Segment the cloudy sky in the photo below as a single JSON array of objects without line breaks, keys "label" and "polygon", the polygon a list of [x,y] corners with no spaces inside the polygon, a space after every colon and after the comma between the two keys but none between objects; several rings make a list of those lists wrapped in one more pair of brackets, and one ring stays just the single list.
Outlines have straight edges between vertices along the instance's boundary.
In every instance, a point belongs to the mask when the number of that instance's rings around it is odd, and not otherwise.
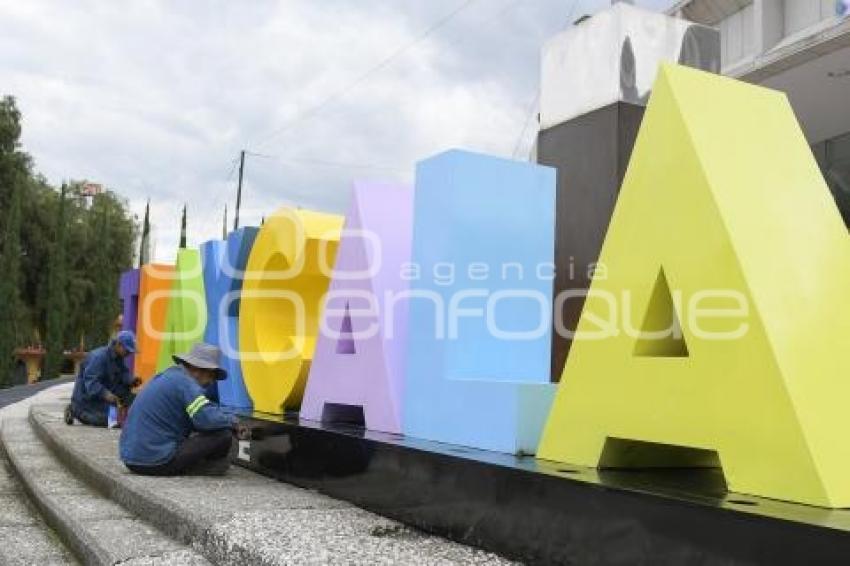
[{"label": "cloudy sky", "polygon": [[[190,246],[220,235],[223,207],[227,202],[232,219],[236,179],[235,162],[241,148],[256,153],[247,159],[241,224],[258,224],[261,216],[286,203],[343,214],[352,178],[411,180],[415,161],[455,146],[506,156],[527,155],[535,126],[531,118],[538,93],[539,50],[544,40],[584,13],[592,13],[610,4],[609,0],[223,0],[173,2],[166,0],[51,0],[0,0],[0,94],[15,95],[24,116],[23,147],[34,156],[37,169],[55,184],[65,179],[88,179],[105,184],[127,198],[138,215],[151,198],[157,259],[171,260],[177,244],[180,207],[188,201]],[[636,4],[653,9],[666,8],[673,0],[638,0]]]}]

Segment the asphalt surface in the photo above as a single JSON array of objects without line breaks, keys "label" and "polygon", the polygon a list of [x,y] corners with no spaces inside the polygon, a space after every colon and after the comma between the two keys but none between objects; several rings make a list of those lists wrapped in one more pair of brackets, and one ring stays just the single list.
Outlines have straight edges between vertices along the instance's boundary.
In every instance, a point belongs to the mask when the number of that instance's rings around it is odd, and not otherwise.
[{"label": "asphalt surface", "polygon": [[44,381],[31,384],[14,386],[9,388],[0,389],[0,408],[20,401],[30,397],[35,394],[47,388],[64,383],[68,383],[73,381],[73,376],[69,376],[62,378]]}]

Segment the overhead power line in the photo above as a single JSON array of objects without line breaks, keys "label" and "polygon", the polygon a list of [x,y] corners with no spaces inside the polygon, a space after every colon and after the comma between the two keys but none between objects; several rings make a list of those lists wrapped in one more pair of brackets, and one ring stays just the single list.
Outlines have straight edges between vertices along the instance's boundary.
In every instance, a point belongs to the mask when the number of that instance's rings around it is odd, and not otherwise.
[{"label": "overhead power line", "polygon": [[234,173],[239,162],[239,157],[237,156],[231,160],[229,171],[227,175],[226,180],[225,182],[229,182],[231,179]]},{"label": "overhead power line", "polygon": [[519,153],[529,125],[533,120],[534,117],[537,113],[537,108],[540,97],[540,90],[538,89],[534,97],[530,103],[526,111],[526,119],[514,146],[514,149],[511,156],[515,159],[519,158]]},{"label": "overhead power line", "polygon": [[336,91],[320,101],[319,103],[296,116],[285,124],[272,132],[258,143],[254,147],[261,147],[277,137],[287,132],[306,119],[316,114],[330,104],[343,97],[358,86],[389,65],[409,50],[422,42],[465,10],[479,0],[465,0],[462,4],[427,28],[424,32],[408,43],[404,45],[341,89]]},{"label": "overhead power line", "polygon": [[[535,90],[535,94],[526,111],[526,118],[514,146],[512,157],[517,160],[521,149],[523,140],[525,139],[528,128],[539,111],[539,104],[541,93],[539,88]],[[573,25],[573,18],[577,10],[582,4],[582,0],[573,0],[572,4],[567,16],[567,27]]]},{"label": "overhead power line", "polygon": [[381,170],[399,172],[407,172],[400,168],[387,165],[364,163],[344,162],[307,158],[291,157],[284,157],[266,156],[270,158],[285,164],[300,165],[313,165],[321,167],[325,167],[349,169]]}]

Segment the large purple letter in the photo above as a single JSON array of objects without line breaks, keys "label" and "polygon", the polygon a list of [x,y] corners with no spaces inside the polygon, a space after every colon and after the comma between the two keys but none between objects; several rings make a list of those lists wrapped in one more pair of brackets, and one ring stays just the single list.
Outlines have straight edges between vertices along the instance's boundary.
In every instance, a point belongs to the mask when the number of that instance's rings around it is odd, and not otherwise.
[{"label": "large purple letter", "polygon": [[[130,269],[121,274],[119,288],[119,296],[123,303],[122,324],[122,330],[128,330],[137,333],[138,308],[140,285],[140,269]],[[135,355],[131,355],[125,361],[128,368],[132,374],[134,370]]]},{"label": "large purple letter", "polygon": [[323,315],[323,321],[300,413],[301,418],[326,421],[347,420],[353,407],[362,407],[366,427],[373,430],[401,433],[401,404],[407,336],[407,300],[393,300],[407,291],[408,285],[401,273],[410,257],[412,218],[412,188],[407,186],[356,183]]}]

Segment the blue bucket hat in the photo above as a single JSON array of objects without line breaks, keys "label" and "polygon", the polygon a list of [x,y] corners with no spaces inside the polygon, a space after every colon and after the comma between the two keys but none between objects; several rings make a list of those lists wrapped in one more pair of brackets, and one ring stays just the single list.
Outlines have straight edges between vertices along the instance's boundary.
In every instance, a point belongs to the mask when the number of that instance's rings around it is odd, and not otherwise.
[{"label": "blue bucket hat", "polygon": [[122,330],[117,334],[116,338],[116,342],[121,345],[130,353],[136,353],[136,341],[135,336],[133,332],[128,330]]}]

